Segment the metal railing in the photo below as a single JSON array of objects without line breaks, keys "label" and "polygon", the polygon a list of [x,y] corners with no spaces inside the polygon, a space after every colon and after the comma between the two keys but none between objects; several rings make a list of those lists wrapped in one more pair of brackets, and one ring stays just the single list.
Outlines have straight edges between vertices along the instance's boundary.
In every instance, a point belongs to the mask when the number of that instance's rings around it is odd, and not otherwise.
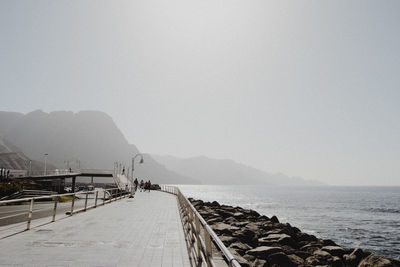
[{"label": "metal railing", "polygon": [[204,219],[185,196],[181,193],[180,189],[174,186],[167,186],[163,185],[160,190],[177,196],[179,204],[181,210],[181,214],[184,226],[186,226],[190,241],[197,244],[196,249],[196,253],[198,262],[205,262],[209,266],[215,267],[213,259],[212,247],[212,243],[214,243],[215,247],[222,253],[229,267],[238,267],[242,266],[238,262]]},{"label": "metal railing", "polygon": [[[24,202],[29,202],[29,209],[27,213],[26,229],[24,230],[29,230],[31,227],[32,216],[34,211],[34,207],[35,201],[40,200],[50,200],[54,203],[52,216],[50,221],[53,222],[56,220],[57,208],[58,204],[62,196],[72,196],[70,209],[65,213],[70,216],[74,214],[104,205],[123,198],[131,196],[134,192],[133,193],[133,188],[129,188],[129,190],[122,191],[117,188],[110,188],[110,189],[87,191],[82,191],[73,193],[59,194],[44,196],[26,198],[9,200],[0,201],[0,205],[20,204]],[[79,209],[75,209],[75,203],[76,199],[82,199],[78,197],[81,195],[84,195],[84,206]],[[90,194],[94,194],[94,204],[89,206],[88,205],[88,199]],[[102,200],[99,204],[99,199]]]}]

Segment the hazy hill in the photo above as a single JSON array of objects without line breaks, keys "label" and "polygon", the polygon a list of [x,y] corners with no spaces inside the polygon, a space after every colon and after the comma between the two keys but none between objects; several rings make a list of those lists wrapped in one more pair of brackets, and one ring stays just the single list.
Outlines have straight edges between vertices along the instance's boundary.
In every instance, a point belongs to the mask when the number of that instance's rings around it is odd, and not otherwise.
[{"label": "hazy hill", "polygon": [[[139,152],[137,148],[127,141],[110,116],[102,112],[96,111],[83,111],[76,113],[63,111],[47,113],[39,110],[25,114],[12,112],[0,112],[0,135],[19,148],[30,158],[40,161],[44,160],[44,154],[48,152],[48,162],[59,168],[65,168],[67,160],[72,168],[76,168],[79,161],[82,168],[112,170],[115,161],[120,161],[130,167],[132,156]],[[155,183],[196,183],[196,181],[170,171],[147,155],[144,164],[135,164],[135,176],[145,179],[150,179]]]},{"label": "hazy hill", "polygon": [[[6,139],[0,137],[0,168],[19,170],[28,170],[29,168],[33,171],[42,170],[44,169],[44,163],[36,160],[32,160],[25,155],[20,149]],[[55,167],[48,163],[47,168],[50,169],[54,169]]]},{"label": "hazy hill", "polygon": [[226,159],[213,159],[202,156],[184,159],[171,156],[166,156],[152,155],[156,160],[167,167],[167,168],[185,176],[201,181],[202,184],[265,184],[288,185],[316,185],[320,183],[312,181],[307,181],[300,177],[290,177],[280,173],[274,174],[265,172],[249,166]]}]

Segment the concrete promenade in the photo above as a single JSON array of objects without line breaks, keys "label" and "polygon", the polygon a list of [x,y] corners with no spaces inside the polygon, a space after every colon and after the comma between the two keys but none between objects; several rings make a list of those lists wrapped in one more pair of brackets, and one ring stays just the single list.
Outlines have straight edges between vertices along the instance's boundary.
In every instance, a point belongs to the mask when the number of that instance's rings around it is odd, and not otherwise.
[{"label": "concrete promenade", "polygon": [[35,227],[28,231],[11,236],[0,240],[0,266],[142,266],[146,267],[157,266],[196,266],[190,261],[187,245],[185,240],[176,197],[168,193],[153,191],[151,193],[137,192],[135,198],[131,199],[127,198],[84,212],[44,225]]}]

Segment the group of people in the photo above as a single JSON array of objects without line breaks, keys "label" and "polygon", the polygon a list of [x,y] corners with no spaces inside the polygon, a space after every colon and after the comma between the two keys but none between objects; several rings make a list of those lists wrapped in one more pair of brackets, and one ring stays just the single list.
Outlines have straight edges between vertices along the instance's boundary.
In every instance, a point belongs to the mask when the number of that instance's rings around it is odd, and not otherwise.
[{"label": "group of people", "polygon": [[137,189],[139,185],[139,188],[140,192],[146,192],[148,189],[148,192],[150,192],[151,186],[151,181],[149,180],[145,182],[144,183],[143,178],[140,182],[140,184],[137,179],[136,177],[134,181],[135,187],[135,192]]},{"label": "group of people", "polygon": [[10,175],[10,170],[8,170],[4,168],[0,168],[0,178],[3,179],[8,179]]}]

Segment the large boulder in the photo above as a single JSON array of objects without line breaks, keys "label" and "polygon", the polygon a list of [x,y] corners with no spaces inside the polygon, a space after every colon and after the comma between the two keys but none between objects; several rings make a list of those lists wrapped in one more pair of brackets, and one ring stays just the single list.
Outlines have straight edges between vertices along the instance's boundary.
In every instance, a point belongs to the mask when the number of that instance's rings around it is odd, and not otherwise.
[{"label": "large boulder", "polygon": [[318,250],[313,253],[313,256],[321,262],[325,263],[330,262],[331,262],[333,257],[332,256],[329,252],[322,250]]},{"label": "large boulder", "polygon": [[268,256],[275,253],[283,252],[283,250],[279,247],[260,246],[260,247],[255,248],[250,250],[246,252],[246,254],[254,256],[257,258],[266,259],[267,257]]},{"label": "large boulder", "polygon": [[234,213],[225,209],[216,209],[217,213],[223,217],[221,218],[225,218],[224,219],[229,217],[233,217],[233,215]]},{"label": "large boulder", "polygon": [[233,250],[233,252],[231,249],[231,253],[233,257],[237,260],[242,267],[250,267],[250,262],[239,254],[239,253]]},{"label": "large boulder", "polygon": [[219,235],[225,234],[226,235],[232,235],[232,233],[239,230],[240,228],[223,223],[218,223],[213,225],[212,224],[212,229]]},{"label": "large boulder", "polygon": [[247,251],[252,249],[252,247],[247,244],[239,242],[233,242],[229,247],[232,251],[232,249],[236,251],[242,256],[245,254],[246,254]]},{"label": "large boulder", "polygon": [[234,237],[238,238],[238,240],[242,242],[250,245],[254,247],[255,246],[257,246],[257,242],[256,233],[253,231],[246,228],[243,228],[236,231],[232,234]]},{"label": "large boulder", "polygon": [[371,254],[360,262],[358,266],[359,267],[399,267],[400,265],[399,263],[393,260],[380,256],[373,254]]},{"label": "large boulder", "polygon": [[228,235],[223,235],[219,236],[220,240],[224,243],[224,245],[228,247],[229,246],[233,243],[238,241],[239,240],[235,237]]},{"label": "large boulder", "polygon": [[344,263],[348,266],[357,266],[362,259],[370,255],[372,253],[363,250],[359,248],[355,248],[350,254],[345,254],[343,257]]},{"label": "large boulder", "polygon": [[250,266],[253,267],[268,267],[270,266],[266,260],[257,259],[253,261]]},{"label": "large boulder", "polygon": [[294,241],[292,237],[286,234],[271,234],[269,235],[258,239],[259,246],[260,245],[264,246],[279,245],[284,246],[284,245],[292,247],[296,247],[295,241]]},{"label": "large boulder", "polygon": [[339,246],[326,246],[322,247],[322,250],[326,251],[330,254],[334,256],[337,256],[342,257],[346,252],[347,251],[343,248]]},{"label": "large boulder", "polygon": [[298,261],[298,260],[302,260],[300,261],[303,262],[302,259],[298,259],[295,257],[290,257],[284,253],[283,252],[280,252],[269,255],[267,258],[268,264],[271,266],[293,267],[295,267],[299,266]]}]

